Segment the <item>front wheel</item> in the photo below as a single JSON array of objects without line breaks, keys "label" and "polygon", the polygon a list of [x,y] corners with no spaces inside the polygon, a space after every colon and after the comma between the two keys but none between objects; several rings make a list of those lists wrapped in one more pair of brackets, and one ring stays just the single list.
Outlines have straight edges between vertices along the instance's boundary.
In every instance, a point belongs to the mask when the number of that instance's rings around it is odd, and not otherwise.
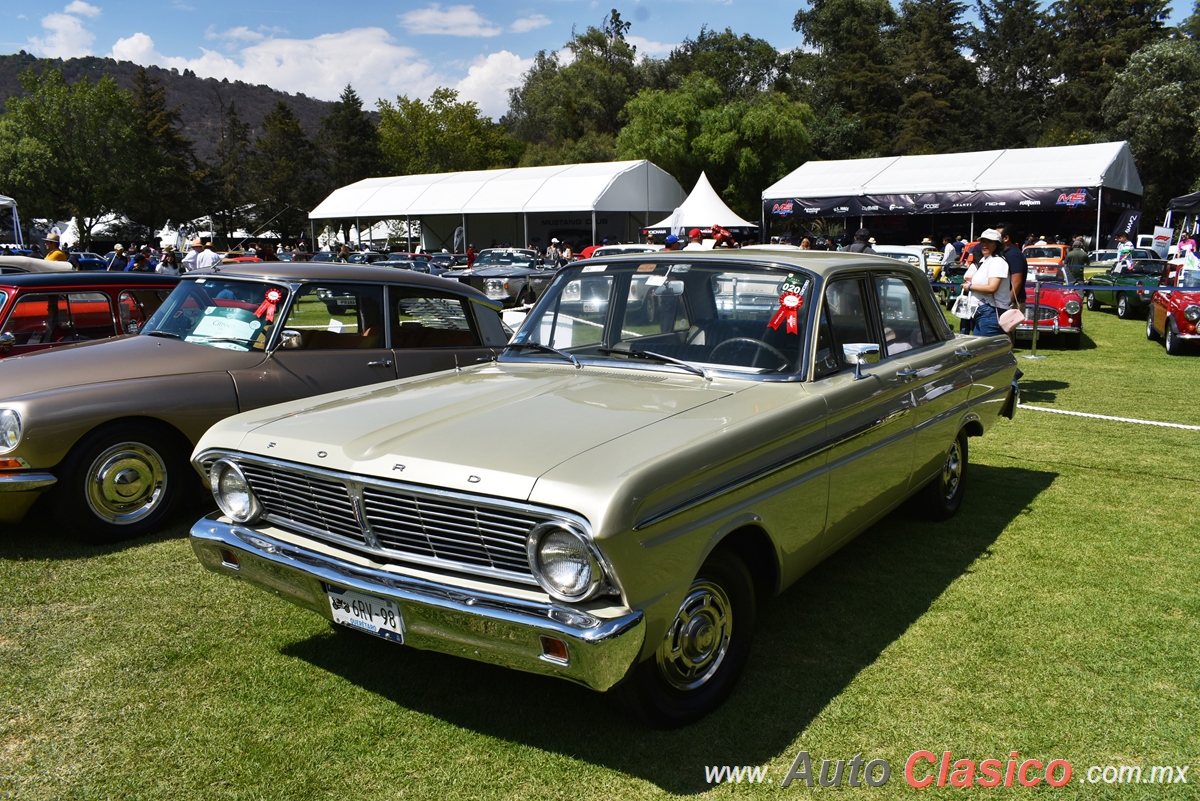
[{"label": "front wheel", "polygon": [[1093,292],[1089,291],[1085,293],[1085,300],[1086,306],[1089,311],[1099,311],[1100,305]]},{"label": "front wheel", "polygon": [[925,488],[922,506],[930,519],[940,521],[948,519],[955,515],[961,505],[965,491],[968,462],[968,437],[965,429],[959,432],[947,451],[940,473]]},{"label": "front wheel", "polygon": [[111,425],[94,431],[78,443],[64,462],[55,491],[53,513],[58,524],[83,540],[97,544],[117,542],[137,537],[157,527],[177,507],[187,467],[185,458],[170,436],[152,424],[130,423]]},{"label": "front wheel", "polygon": [[1150,308],[1147,318],[1146,338],[1150,341],[1156,341],[1158,338],[1158,334],[1154,327],[1154,322],[1153,307]]},{"label": "front wheel", "polygon": [[1181,355],[1183,351],[1183,342],[1179,337],[1173,326],[1168,321],[1164,337],[1166,354],[1174,356]]},{"label": "front wheel", "polygon": [[639,664],[617,691],[622,702],[635,717],[656,728],[674,728],[695,722],[720,706],[732,691],[747,661],[757,611],[753,579],[741,558],[731,550],[719,547],[705,561],[652,657]]}]

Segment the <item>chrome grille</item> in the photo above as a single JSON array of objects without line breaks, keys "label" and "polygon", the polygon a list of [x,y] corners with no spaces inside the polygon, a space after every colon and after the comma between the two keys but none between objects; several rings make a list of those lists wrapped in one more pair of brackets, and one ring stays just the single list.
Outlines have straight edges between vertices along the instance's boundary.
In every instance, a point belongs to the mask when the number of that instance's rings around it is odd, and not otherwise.
[{"label": "chrome grille", "polygon": [[[1045,306],[1038,306],[1038,321],[1044,321],[1053,320],[1058,318],[1059,310],[1053,307]],[[1034,311],[1034,305],[1027,305],[1025,311],[1025,319],[1032,322]]]},{"label": "chrome grille", "polygon": [[529,570],[526,548],[526,534],[542,520],[508,511],[493,510],[456,502],[367,487],[363,491],[364,512],[381,549],[419,555],[434,559],[455,561],[487,568],[524,572]]},{"label": "chrome grille", "polygon": [[310,531],[327,532],[365,544],[366,540],[354,510],[353,503],[346,485],[342,482],[255,463],[240,463],[243,472],[268,515],[282,522],[293,522]]}]

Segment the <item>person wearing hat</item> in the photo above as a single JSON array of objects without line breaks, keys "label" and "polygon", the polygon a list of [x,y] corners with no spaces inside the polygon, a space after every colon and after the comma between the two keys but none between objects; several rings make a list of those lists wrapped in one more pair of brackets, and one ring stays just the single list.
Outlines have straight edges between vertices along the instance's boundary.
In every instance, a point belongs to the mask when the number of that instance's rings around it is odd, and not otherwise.
[{"label": "person wearing hat", "polygon": [[999,324],[999,315],[1011,307],[1011,288],[1008,263],[999,255],[1003,246],[1003,235],[995,229],[989,228],[982,233],[979,240],[982,254],[974,275],[964,281],[963,288],[980,302],[973,320],[973,333],[978,336],[992,336],[1005,335]]},{"label": "person wearing hat", "polygon": [[168,245],[164,247],[162,257],[154,269],[156,273],[176,276],[181,274],[181,269],[179,256],[172,245]]},{"label": "person wearing hat", "polygon": [[693,250],[703,249],[703,235],[701,229],[697,228],[693,228],[688,233],[688,243],[684,249]]},{"label": "person wearing hat", "polygon": [[68,261],[68,254],[63,251],[60,247],[60,239],[57,233],[51,232],[44,237],[44,242],[46,246],[46,254],[43,258],[48,261],[59,261],[63,262]]},{"label": "person wearing hat", "polygon": [[563,266],[564,262],[560,245],[560,240],[556,238],[551,238],[550,243],[546,250],[545,257],[545,263],[550,266],[556,268]]},{"label": "person wearing hat", "polygon": [[120,243],[114,244],[114,249],[112,257],[108,264],[107,270],[114,272],[124,272],[128,264],[128,259],[124,246]]},{"label": "person wearing hat", "polygon": [[183,257],[182,264],[184,272],[207,269],[211,268],[221,261],[221,257],[210,249],[206,248],[205,244],[199,237],[191,241],[191,251]]},{"label": "person wearing hat", "polygon": [[669,234],[665,239],[665,250],[680,250],[684,248],[679,237],[673,234]]}]

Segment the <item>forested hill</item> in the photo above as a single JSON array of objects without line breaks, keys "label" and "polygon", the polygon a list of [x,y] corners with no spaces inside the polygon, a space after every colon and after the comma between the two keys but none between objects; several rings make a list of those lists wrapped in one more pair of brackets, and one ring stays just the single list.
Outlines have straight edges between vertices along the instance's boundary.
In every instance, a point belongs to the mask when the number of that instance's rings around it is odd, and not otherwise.
[{"label": "forested hill", "polygon": [[[300,94],[294,95],[272,89],[264,85],[251,85],[241,82],[199,77],[189,70],[182,72],[151,66],[146,68],[147,75],[166,87],[166,100],[169,107],[179,105],[184,135],[194,142],[196,155],[208,162],[214,153],[221,109],[234,102],[241,120],[251,126],[251,139],[261,133],[260,125],[264,116],[274,108],[280,99],[287,102],[310,138],[316,135],[322,118],[328,113],[332,104]],[[104,76],[112,77],[123,89],[132,90],[139,65],[130,62],[94,57],[67,59],[40,59],[25,53],[0,56],[0,112],[11,96],[23,93],[17,77],[30,68],[39,71],[47,67],[60,68],[68,84],[86,76],[94,83]]]}]

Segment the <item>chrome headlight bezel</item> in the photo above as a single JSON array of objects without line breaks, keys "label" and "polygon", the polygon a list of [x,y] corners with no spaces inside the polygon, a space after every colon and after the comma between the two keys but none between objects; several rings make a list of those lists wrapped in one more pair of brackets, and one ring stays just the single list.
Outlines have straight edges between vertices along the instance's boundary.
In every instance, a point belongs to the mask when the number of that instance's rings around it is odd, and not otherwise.
[{"label": "chrome headlight bezel", "polygon": [[1183,314],[1186,320],[1193,323],[1200,321],[1200,305],[1189,305],[1184,309]]},{"label": "chrome headlight bezel", "polygon": [[23,424],[20,413],[16,409],[6,408],[0,410],[0,454],[9,453],[18,447],[23,436]]},{"label": "chrome headlight bezel", "polygon": [[[209,476],[210,488],[222,513],[237,523],[253,523],[263,515],[263,509],[240,467],[228,459],[221,458],[212,465]],[[235,504],[231,498],[235,492],[245,493],[245,501]],[[226,485],[227,477],[231,485]]]},{"label": "chrome headlight bezel", "polygon": [[1068,315],[1074,316],[1080,313],[1082,306],[1080,302],[1075,300],[1070,300],[1064,305],[1064,309]]},{"label": "chrome headlight bezel", "polygon": [[[554,599],[567,602],[576,603],[588,600],[599,594],[606,585],[606,577],[603,564],[592,540],[575,524],[565,521],[554,520],[541,523],[530,530],[527,539],[527,553],[532,574],[544,590]],[[582,571],[578,579],[568,583],[555,580],[547,560],[555,555],[546,553],[554,547],[573,552]],[[557,558],[563,558],[561,551]]]}]

